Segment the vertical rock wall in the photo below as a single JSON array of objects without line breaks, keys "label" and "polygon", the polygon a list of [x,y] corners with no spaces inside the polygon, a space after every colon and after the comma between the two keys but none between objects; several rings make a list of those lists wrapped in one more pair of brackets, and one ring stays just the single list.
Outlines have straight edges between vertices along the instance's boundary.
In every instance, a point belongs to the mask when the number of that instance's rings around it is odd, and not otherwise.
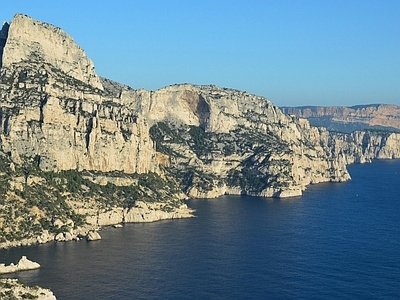
[{"label": "vertical rock wall", "polygon": [[103,89],[100,79],[95,72],[93,63],[86,55],[82,48],[76,45],[75,41],[67,34],[59,28],[49,24],[34,20],[26,15],[16,14],[10,24],[8,31],[8,35],[2,56],[2,65],[7,66],[25,60],[34,59],[36,60],[41,59],[51,64],[55,67],[63,71],[70,76],[79,80],[95,88]]}]

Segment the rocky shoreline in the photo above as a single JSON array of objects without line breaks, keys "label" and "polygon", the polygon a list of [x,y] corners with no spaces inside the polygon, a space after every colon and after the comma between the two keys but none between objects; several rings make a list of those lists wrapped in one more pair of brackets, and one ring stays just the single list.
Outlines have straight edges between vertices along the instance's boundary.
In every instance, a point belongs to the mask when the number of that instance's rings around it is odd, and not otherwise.
[{"label": "rocky shoreline", "polygon": [[164,220],[168,220],[194,217],[194,210],[188,208],[186,204],[183,204],[179,207],[169,212],[160,210],[160,206],[164,203],[152,203],[138,202],[135,208],[125,209],[118,207],[110,209],[106,211],[100,212],[96,215],[87,216],[88,225],[84,227],[80,227],[76,229],[65,232],[61,232],[57,234],[53,234],[46,230],[39,236],[27,239],[23,239],[18,241],[9,241],[0,243],[0,249],[49,243],[50,242],[63,242],[85,240],[92,241],[101,239],[100,234],[97,232],[104,227],[110,226],[119,227],[121,226],[114,226],[126,223],[143,223],[154,222]]},{"label": "rocky shoreline", "polygon": [[21,282],[17,279],[4,278],[6,279],[0,279],[0,299],[27,299],[50,300],[56,300],[56,298],[51,290],[36,286],[32,287],[27,286]]},{"label": "rocky shoreline", "polygon": [[[69,35],[59,28],[17,13],[9,25],[6,21],[0,31],[0,178],[2,182],[0,186],[0,210],[1,248],[6,248],[85,239],[91,241],[102,239],[98,231],[103,227],[127,223],[155,222],[161,220],[193,217],[193,211],[181,201],[184,197],[199,198],[215,198],[225,194],[247,195],[279,198],[300,196],[307,185],[322,182],[341,182],[351,179],[345,165],[356,162],[368,162],[376,158],[400,158],[400,134],[362,131],[346,134],[329,132],[324,128],[312,127],[308,121],[286,114],[266,98],[241,91],[209,85],[203,86],[188,84],[172,85],[155,91],[137,90],[101,77],[96,74],[93,63]],[[5,281],[0,296],[7,296],[12,286],[22,298],[36,298],[35,294],[23,291],[19,282]],[[54,299],[53,295],[44,293],[44,299]]]},{"label": "rocky shoreline", "polygon": [[[105,212],[101,212],[96,216],[89,216],[87,219],[93,223],[84,228],[80,228],[67,232],[56,234],[51,234],[46,230],[39,237],[18,241],[8,242],[0,244],[0,249],[13,247],[28,246],[53,242],[62,242],[83,240],[92,241],[100,240],[101,237],[98,231],[108,226],[112,226],[119,229],[125,223],[133,223],[154,222],[163,220],[194,217],[193,210],[189,209],[186,204],[184,204],[170,212],[159,210],[162,203],[150,203],[139,202],[137,206],[129,210],[117,207]],[[56,298],[51,290],[40,287],[31,287],[27,286],[16,279],[4,278],[0,280],[0,298],[9,297],[6,299],[26,299],[55,300]],[[12,264],[8,266],[4,264],[0,264],[0,274],[4,274],[39,268],[39,264],[28,260],[24,255],[17,265]]]}]

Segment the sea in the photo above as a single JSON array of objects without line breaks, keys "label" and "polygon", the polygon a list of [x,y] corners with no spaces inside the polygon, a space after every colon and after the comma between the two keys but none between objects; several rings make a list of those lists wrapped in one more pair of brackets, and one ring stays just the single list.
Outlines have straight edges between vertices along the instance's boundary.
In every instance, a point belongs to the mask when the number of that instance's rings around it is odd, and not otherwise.
[{"label": "sea", "polygon": [[0,258],[7,263],[17,262],[22,255],[41,264],[41,269],[16,273],[8,276],[17,278],[29,285],[37,285],[50,288],[58,299],[400,299],[400,160],[382,160],[367,164],[358,164],[347,166],[353,180],[343,183],[323,183],[309,186],[302,197],[283,199],[273,199],[244,196],[225,196],[215,199],[188,200],[188,206],[196,210],[196,218],[160,221],[154,223],[126,224],[121,228],[107,228],[101,231],[102,240],[91,242],[85,241],[49,244],[4,250],[0,250]]}]

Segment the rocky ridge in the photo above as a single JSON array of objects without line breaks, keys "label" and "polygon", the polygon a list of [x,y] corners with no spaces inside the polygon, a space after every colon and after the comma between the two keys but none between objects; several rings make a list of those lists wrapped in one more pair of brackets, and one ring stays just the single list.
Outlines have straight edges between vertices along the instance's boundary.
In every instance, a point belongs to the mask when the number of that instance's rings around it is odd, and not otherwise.
[{"label": "rocky ridge", "polygon": [[377,158],[399,158],[399,136],[394,133],[372,132],[355,132],[351,134],[332,133],[323,128],[312,127],[307,120],[287,115],[265,98],[236,90],[217,87],[186,84],[168,86],[156,91],[136,90],[96,75],[91,62],[67,34],[58,28],[22,15],[16,15],[9,26],[5,24],[0,35],[0,44],[3,55],[0,76],[0,179],[3,183],[0,187],[0,239],[2,247],[79,239],[102,226],[131,222],[145,222],[193,216],[192,212],[182,200],[189,197],[217,197],[224,194],[244,194],[268,197],[285,197],[300,196],[308,184],[330,181],[339,182],[351,179],[345,165],[356,162],[367,162]]},{"label": "rocky ridge", "polygon": [[23,14],[16,14],[11,22],[3,24],[2,33],[0,36],[7,36],[6,43],[0,41],[0,48],[3,43],[4,45],[0,51],[2,54],[2,66],[7,67],[25,60],[28,58],[38,59],[39,58],[49,63],[56,68],[59,69],[70,76],[98,89],[102,90],[102,85],[99,78],[95,72],[93,63],[86,55],[82,48],[78,47],[73,39],[61,29],[50,24],[35,20]]},{"label": "rocky ridge", "polygon": [[334,131],[351,132],[357,130],[369,129],[393,131],[400,132],[400,107],[395,105],[383,104],[373,104],[371,105],[363,105],[348,107],[324,107],[314,106],[292,107],[283,107],[281,108],[285,113],[308,119],[313,126],[323,126]]}]

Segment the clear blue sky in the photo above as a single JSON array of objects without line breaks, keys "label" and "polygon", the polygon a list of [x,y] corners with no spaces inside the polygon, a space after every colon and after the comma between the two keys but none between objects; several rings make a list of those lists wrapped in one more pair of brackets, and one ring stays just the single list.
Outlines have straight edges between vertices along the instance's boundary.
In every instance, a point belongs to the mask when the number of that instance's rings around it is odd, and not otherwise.
[{"label": "clear blue sky", "polygon": [[211,84],[243,90],[266,97],[277,105],[350,105],[374,103],[391,103],[400,105],[400,0],[315,0],[270,0],[225,1],[211,0],[194,1],[154,0],[116,0],[112,1],[96,0],[42,1],[34,0],[2,1],[0,5],[0,15],[3,20],[10,21],[15,13],[19,12],[60,27],[72,36],[94,62],[98,74],[136,88],[155,90],[167,85],[178,83]]}]

